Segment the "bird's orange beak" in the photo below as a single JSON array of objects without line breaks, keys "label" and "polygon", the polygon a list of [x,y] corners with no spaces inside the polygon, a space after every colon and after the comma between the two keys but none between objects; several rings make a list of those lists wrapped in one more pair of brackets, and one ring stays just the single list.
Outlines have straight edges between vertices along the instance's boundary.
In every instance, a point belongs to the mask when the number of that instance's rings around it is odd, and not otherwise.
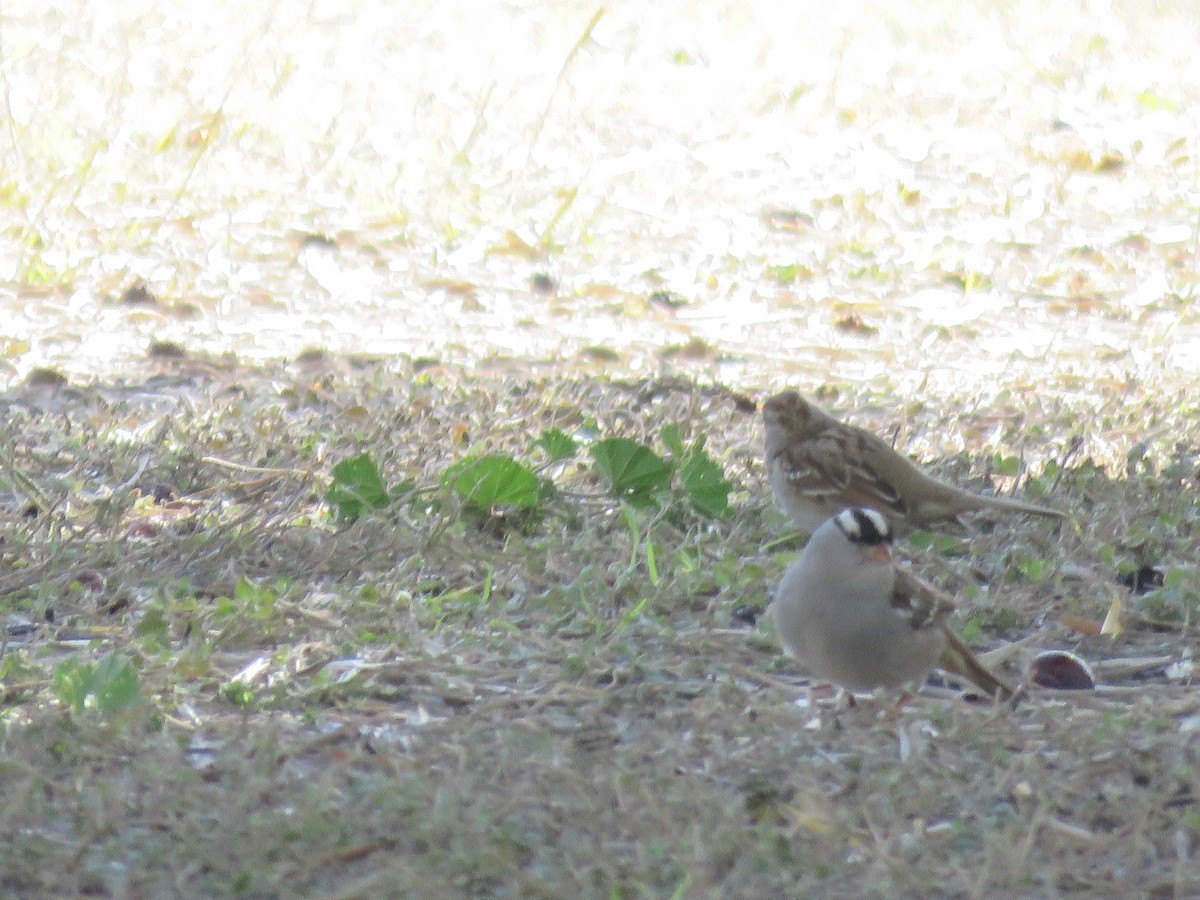
[{"label": "bird's orange beak", "polygon": [[886,564],[890,562],[890,552],[887,544],[880,543],[872,546],[868,552],[869,557],[873,560],[882,564]]}]

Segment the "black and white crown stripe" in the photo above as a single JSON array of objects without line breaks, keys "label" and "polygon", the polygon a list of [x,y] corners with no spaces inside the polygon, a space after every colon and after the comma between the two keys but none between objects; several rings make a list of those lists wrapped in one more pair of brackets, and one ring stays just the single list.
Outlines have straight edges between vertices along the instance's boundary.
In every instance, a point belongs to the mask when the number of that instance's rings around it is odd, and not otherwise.
[{"label": "black and white crown stripe", "polygon": [[887,519],[880,513],[872,508],[847,508],[836,515],[835,520],[838,527],[851,542],[871,546],[893,542],[893,534]]}]

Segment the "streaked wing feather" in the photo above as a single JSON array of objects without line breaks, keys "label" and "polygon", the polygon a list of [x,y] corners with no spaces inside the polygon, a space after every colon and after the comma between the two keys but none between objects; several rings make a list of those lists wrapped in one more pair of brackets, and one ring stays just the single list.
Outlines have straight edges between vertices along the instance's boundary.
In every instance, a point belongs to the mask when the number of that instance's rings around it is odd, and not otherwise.
[{"label": "streaked wing feather", "polygon": [[934,587],[905,568],[898,568],[891,606],[906,617],[914,629],[941,628],[946,640],[946,646],[938,663],[939,667],[971,682],[988,696],[1009,699],[1014,693],[1012,687],[992,673],[945,624],[944,620],[953,612],[954,606],[951,599]]},{"label": "streaked wing feather", "polygon": [[933,627],[938,625],[954,611],[954,604],[946,595],[904,567],[898,567],[891,602],[892,608],[907,618],[914,629]]},{"label": "streaked wing feather", "polygon": [[868,467],[849,463],[840,443],[829,434],[790,445],[779,456],[787,468],[789,482],[807,496],[821,499],[836,498],[839,506],[865,506],[898,516],[906,515],[906,505],[895,489]]}]

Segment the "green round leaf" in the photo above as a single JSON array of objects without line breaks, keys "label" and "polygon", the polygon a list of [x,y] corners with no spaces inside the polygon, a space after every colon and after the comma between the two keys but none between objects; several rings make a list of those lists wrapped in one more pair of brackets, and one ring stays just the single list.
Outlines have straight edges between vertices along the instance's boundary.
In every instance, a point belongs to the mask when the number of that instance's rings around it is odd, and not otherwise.
[{"label": "green round leaf", "polygon": [[495,506],[513,506],[527,508],[535,506],[539,495],[539,483],[537,477],[530,469],[508,456],[499,453],[466,460],[452,468],[447,474],[453,490],[469,504],[481,510],[487,510]]},{"label": "green round leaf", "polygon": [[596,469],[609,483],[611,492],[618,498],[627,499],[636,504],[651,503],[656,492],[666,489],[674,470],[673,465],[642,444],[625,438],[608,438],[592,444],[591,451]]}]

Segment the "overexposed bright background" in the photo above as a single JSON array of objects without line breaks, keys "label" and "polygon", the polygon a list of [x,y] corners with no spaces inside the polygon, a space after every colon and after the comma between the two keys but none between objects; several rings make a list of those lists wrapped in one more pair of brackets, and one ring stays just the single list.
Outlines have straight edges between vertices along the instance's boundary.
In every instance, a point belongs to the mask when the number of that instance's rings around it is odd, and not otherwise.
[{"label": "overexposed bright background", "polygon": [[[743,386],[882,378],[942,395],[1044,385],[1086,392],[1200,373],[1196,262],[1200,177],[1200,59],[1194,49],[1200,16],[1190,4],[869,2],[847,4],[480,2],[81,3],[53,5],[14,0],[0,10],[0,226],[0,384],[16,384],[36,366],[54,366],[77,378],[118,372],[144,359],[153,340],[250,360],[293,357],[304,349],[431,356],[450,363],[542,361],[622,372],[677,369]],[[151,293],[138,304],[120,299],[140,278]]]}]

